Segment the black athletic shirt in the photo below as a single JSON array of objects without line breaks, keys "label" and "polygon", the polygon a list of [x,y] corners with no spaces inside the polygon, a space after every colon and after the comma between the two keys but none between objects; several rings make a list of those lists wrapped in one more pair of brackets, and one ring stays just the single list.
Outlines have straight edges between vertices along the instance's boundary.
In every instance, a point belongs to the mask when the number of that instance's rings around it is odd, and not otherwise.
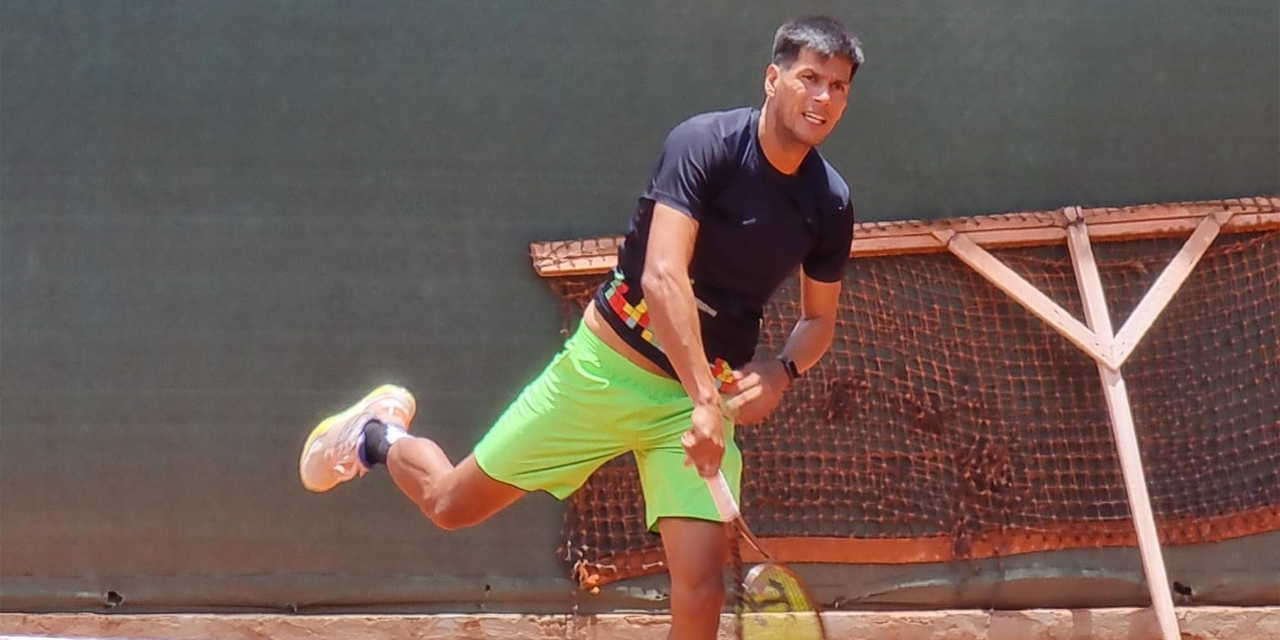
[{"label": "black athletic shirt", "polygon": [[795,175],[783,175],[766,160],[758,140],[759,111],[751,108],[697,115],[675,127],[667,137],[652,179],[641,198],[620,252],[616,272],[596,291],[596,301],[602,315],[626,342],[675,378],[675,372],[652,332],[640,285],[655,201],[695,218],[699,225],[689,272],[700,311],[699,318],[707,358],[719,380],[727,380],[727,367],[739,368],[753,359],[765,303],[778,286],[802,264],[807,277],[824,282],[840,281],[849,255],[854,220],[848,187],[840,175],[814,149],[808,153]]}]

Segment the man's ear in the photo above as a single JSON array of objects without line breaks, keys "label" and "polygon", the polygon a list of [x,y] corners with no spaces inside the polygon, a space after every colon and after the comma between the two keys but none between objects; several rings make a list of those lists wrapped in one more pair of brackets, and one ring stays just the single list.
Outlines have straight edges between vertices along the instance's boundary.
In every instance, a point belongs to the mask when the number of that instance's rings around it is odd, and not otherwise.
[{"label": "man's ear", "polygon": [[769,64],[766,69],[765,78],[764,89],[766,97],[770,98],[774,97],[776,90],[776,84],[781,74],[781,69],[775,64]]}]

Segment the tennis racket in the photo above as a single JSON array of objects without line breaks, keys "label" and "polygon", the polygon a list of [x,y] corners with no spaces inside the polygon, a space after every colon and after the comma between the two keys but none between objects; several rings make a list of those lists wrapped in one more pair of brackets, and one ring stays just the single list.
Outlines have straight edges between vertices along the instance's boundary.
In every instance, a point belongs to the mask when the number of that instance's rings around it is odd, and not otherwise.
[{"label": "tennis racket", "polygon": [[772,559],[742,519],[739,506],[733,497],[722,471],[714,477],[705,478],[722,521],[732,524],[736,532],[746,539],[751,546],[765,558],[765,562],[752,568],[746,574],[740,586],[740,601],[735,609],[737,615],[738,637],[745,640],[826,640],[826,635],[819,609],[803,581],[791,570]]}]

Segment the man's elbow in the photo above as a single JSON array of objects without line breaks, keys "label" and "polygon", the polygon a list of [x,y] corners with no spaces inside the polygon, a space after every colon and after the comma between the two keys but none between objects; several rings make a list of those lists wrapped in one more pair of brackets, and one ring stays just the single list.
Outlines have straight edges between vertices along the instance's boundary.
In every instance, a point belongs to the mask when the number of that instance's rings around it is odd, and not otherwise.
[{"label": "man's elbow", "polygon": [[824,351],[830,346],[833,341],[837,324],[835,313],[806,318],[805,322],[814,327],[813,331],[818,337],[818,341],[822,346]]},{"label": "man's elbow", "polygon": [[653,261],[646,264],[645,271],[641,279],[641,286],[646,299],[660,301],[668,299],[678,290],[677,285],[679,276],[674,265],[665,261]]},{"label": "man's elbow", "polygon": [[837,310],[834,309],[815,313],[802,311],[801,316],[802,321],[813,326],[833,330],[837,323]]}]

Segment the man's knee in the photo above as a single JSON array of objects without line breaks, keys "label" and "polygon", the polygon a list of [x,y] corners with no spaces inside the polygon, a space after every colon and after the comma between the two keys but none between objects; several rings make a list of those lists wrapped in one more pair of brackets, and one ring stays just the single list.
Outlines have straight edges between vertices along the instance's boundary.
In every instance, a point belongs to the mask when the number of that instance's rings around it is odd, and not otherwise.
[{"label": "man's knee", "polygon": [[419,506],[423,513],[438,527],[447,531],[453,531],[474,526],[486,520],[489,514],[480,512],[471,505],[447,495],[426,497]]},{"label": "man's knee", "polygon": [[672,518],[659,521],[671,576],[673,608],[695,608],[700,611],[719,612],[725,600],[724,569],[726,540],[723,524],[693,519]]},{"label": "man's knee", "polygon": [[687,605],[700,611],[718,613],[723,608],[726,597],[726,591],[722,581],[718,575],[715,581],[706,580],[695,584],[678,586],[673,583],[672,592],[673,601],[678,600]]},{"label": "man's knee", "polygon": [[723,567],[719,562],[701,561],[694,567],[685,567],[680,571],[672,572],[672,598],[701,610],[719,612],[723,606],[726,596]]},{"label": "man's knee", "polygon": [[434,484],[430,484],[397,468],[392,465],[392,474],[399,481],[403,475],[407,481],[398,482],[404,495],[409,498],[420,511],[425,516],[441,529],[451,531],[477,525],[486,518],[477,514],[472,501],[465,500],[456,495],[456,487],[451,483],[438,481]]},{"label": "man's knee", "polygon": [[495,514],[509,506],[525,494],[524,490],[498,482],[482,475],[471,461],[459,466],[453,475],[439,483],[426,493],[419,506],[423,513],[439,527],[449,531],[476,526],[486,521]]}]

